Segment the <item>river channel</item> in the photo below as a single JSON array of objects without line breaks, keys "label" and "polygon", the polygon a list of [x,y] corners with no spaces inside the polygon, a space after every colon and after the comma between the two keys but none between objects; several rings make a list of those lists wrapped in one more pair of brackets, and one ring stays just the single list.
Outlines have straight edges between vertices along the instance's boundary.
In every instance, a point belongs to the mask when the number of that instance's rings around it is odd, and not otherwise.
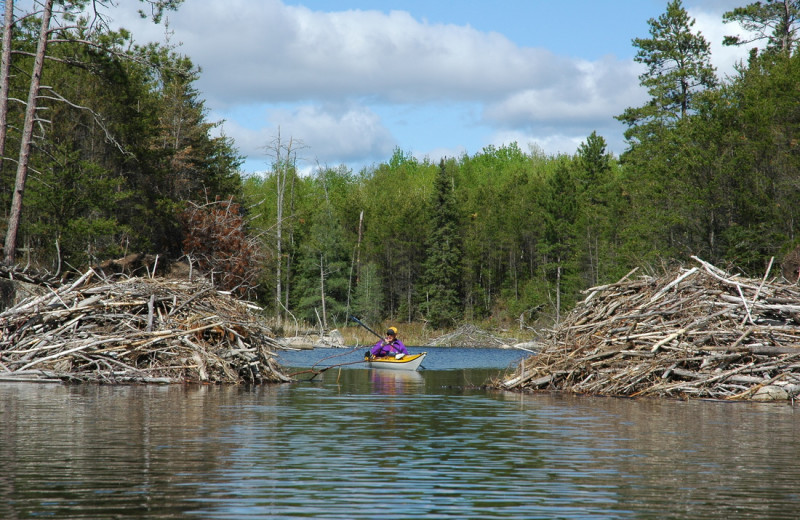
[{"label": "river channel", "polygon": [[[315,518],[332,519],[796,519],[800,514],[800,405],[703,401],[641,400],[501,392],[483,388],[483,383],[516,363],[526,353],[507,350],[430,348],[422,370],[410,373],[365,368],[358,364],[331,368],[318,375],[300,374],[297,383],[269,386],[115,386],[0,383],[0,519],[173,519],[177,518],[230,519]],[[337,352],[322,349],[282,355],[283,365],[299,372]],[[322,361],[318,367],[351,362],[364,352],[352,352]]]}]

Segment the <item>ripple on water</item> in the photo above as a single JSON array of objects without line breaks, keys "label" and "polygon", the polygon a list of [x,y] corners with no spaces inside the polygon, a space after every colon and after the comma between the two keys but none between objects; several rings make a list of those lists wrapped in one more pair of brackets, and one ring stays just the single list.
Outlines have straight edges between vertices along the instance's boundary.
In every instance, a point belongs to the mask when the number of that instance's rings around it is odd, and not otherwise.
[{"label": "ripple on water", "polygon": [[361,369],[329,371],[318,381],[270,387],[61,387],[42,385],[0,385],[0,518],[44,517],[77,519],[194,517],[199,518],[545,518],[722,518],[769,519],[794,518],[799,503],[800,472],[794,463],[800,444],[800,421],[790,406],[755,406],[708,402],[647,401],[501,393],[472,388],[465,382],[483,377],[486,369],[427,370],[411,378]]}]

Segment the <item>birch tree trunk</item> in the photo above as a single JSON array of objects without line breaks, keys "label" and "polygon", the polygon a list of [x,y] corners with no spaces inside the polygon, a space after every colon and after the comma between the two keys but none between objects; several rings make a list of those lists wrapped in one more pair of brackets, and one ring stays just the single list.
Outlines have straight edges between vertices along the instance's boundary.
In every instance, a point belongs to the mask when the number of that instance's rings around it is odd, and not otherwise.
[{"label": "birch tree trunk", "polygon": [[353,288],[353,276],[355,273],[355,284],[358,285],[360,278],[360,247],[362,239],[362,235],[364,215],[364,211],[361,210],[359,219],[358,230],[358,236],[357,243],[353,257],[353,262],[351,263],[350,278],[349,276],[348,286],[346,314],[349,315],[351,311],[351,299]]},{"label": "birch tree trunk", "polygon": [[286,185],[288,174],[288,156],[291,149],[291,140],[287,150],[287,157],[284,161],[283,154],[284,146],[281,140],[280,128],[278,128],[278,135],[272,142],[271,147],[267,147],[274,153],[275,160],[274,167],[276,186],[276,250],[277,254],[276,271],[276,300],[279,305],[283,304],[283,290],[282,281],[283,273],[282,269],[283,265],[283,216]]},{"label": "birch tree trunk", "polygon": [[12,265],[15,260],[17,236],[22,210],[22,203],[25,186],[32,143],[33,127],[36,119],[37,99],[49,35],[49,28],[53,5],[53,0],[44,0],[42,12],[42,20],[30,86],[22,132],[18,165],[4,249],[4,261],[6,265]]}]

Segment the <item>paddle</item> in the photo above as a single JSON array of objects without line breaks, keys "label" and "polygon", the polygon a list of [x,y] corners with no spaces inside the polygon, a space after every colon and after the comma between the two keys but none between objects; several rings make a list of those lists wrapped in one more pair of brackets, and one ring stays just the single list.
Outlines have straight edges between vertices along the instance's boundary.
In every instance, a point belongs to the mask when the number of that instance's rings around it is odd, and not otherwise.
[{"label": "paddle", "polygon": [[[291,374],[289,375],[293,377],[305,373],[311,373],[314,375],[307,381],[312,381],[316,376],[332,368],[345,366],[365,362],[365,360],[361,360],[359,361],[354,361],[331,365],[320,369],[315,369],[313,366],[309,369]],[[353,315],[349,317],[354,321],[379,338],[383,340],[382,336],[370,328]],[[338,354],[333,356],[329,356],[316,362],[318,363],[332,357],[337,357],[345,354]],[[354,350],[359,347],[355,347]]]},{"label": "paddle", "polygon": [[301,374],[307,373],[311,373],[314,375],[306,381],[313,381],[314,378],[324,372],[332,368],[346,366],[359,363],[364,363],[363,359],[358,361],[354,361],[341,363],[328,366],[321,369],[316,369],[312,367],[309,369],[304,370],[290,374],[289,373],[290,377],[294,377]]},{"label": "paddle", "polygon": [[366,325],[357,318],[356,317],[351,315],[350,317],[352,321],[356,322],[357,323],[376,336],[380,339],[383,339],[383,336],[382,336]]}]

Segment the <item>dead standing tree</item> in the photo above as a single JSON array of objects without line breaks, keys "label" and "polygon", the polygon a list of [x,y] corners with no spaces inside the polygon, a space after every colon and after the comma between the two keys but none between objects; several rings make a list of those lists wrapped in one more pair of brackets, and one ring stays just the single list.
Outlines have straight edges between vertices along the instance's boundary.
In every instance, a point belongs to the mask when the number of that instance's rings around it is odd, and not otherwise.
[{"label": "dead standing tree", "polygon": [[5,0],[5,7],[2,43],[2,56],[0,60],[0,168],[1,168],[5,151],[5,147],[8,123],[8,109],[10,76],[10,68],[12,37],[12,33],[14,21],[13,12],[14,8],[14,4],[13,0]]},{"label": "dead standing tree", "polygon": [[[288,255],[286,260],[285,273],[283,264],[284,258],[284,220],[285,202],[287,187],[290,187],[290,204],[294,205],[292,200],[294,183],[296,176],[297,150],[298,146],[302,149],[302,143],[290,137],[288,143],[283,143],[279,127],[278,134],[269,145],[265,147],[274,159],[273,168],[276,184],[276,301],[279,306],[283,306],[288,315],[289,301],[289,287],[288,282],[290,275],[291,264]],[[282,285],[284,275],[286,279],[286,286]]]},{"label": "dead standing tree", "polygon": [[238,204],[229,199],[198,205],[189,202],[181,217],[184,228],[183,250],[189,259],[197,261],[199,269],[210,278],[214,286],[220,289],[230,291],[240,296],[249,296],[256,287],[260,271],[258,259],[263,256],[259,243],[259,237],[250,236],[247,232],[244,218]]},{"label": "dead standing tree", "polygon": [[[65,31],[76,26],[62,26],[51,28],[51,21],[53,17],[54,0],[42,0],[40,13],[41,21],[21,135],[19,155],[11,206],[3,253],[5,265],[13,265],[16,255],[17,237],[21,218],[23,201],[33,141],[33,129],[36,122],[45,122],[37,117],[38,102],[40,98],[41,80],[51,36],[56,31]],[[7,112],[9,97],[8,85],[11,55],[12,29],[14,22],[12,0],[6,0],[5,7],[2,61],[0,69],[0,140],[0,157],[4,156],[4,150],[7,127]],[[184,0],[138,0],[150,5],[153,22],[159,23],[165,10],[175,10]],[[74,1],[65,5],[66,10],[64,14],[66,19],[77,17],[89,2]],[[119,56],[120,54],[88,40],[80,40],[80,42]],[[103,17],[95,10],[105,3],[94,0],[91,4],[96,20]],[[102,30],[104,26],[101,22],[93,29]],[[76,40],[68,38],[59,42],[71,42]],[[58,97],[60,101],[69,102],[65,99]],[[144,13],[140,11],[140,16],[145,17]],[[87,107],[76,107],[83,109]]]},{"label": "dead standing tree", "polygon": [[49,35],[50,20],[52,15],[53,0],[45,0],[43,7],[41,25],[30,85],[22,132],[21,142],[14,189],[4,247],[4,261],[6,265],[13,265],[16,253],[17,235],[21,216],[23,196],[26,182],[32,142],[33,128],[36,118],[37,101]]}]

